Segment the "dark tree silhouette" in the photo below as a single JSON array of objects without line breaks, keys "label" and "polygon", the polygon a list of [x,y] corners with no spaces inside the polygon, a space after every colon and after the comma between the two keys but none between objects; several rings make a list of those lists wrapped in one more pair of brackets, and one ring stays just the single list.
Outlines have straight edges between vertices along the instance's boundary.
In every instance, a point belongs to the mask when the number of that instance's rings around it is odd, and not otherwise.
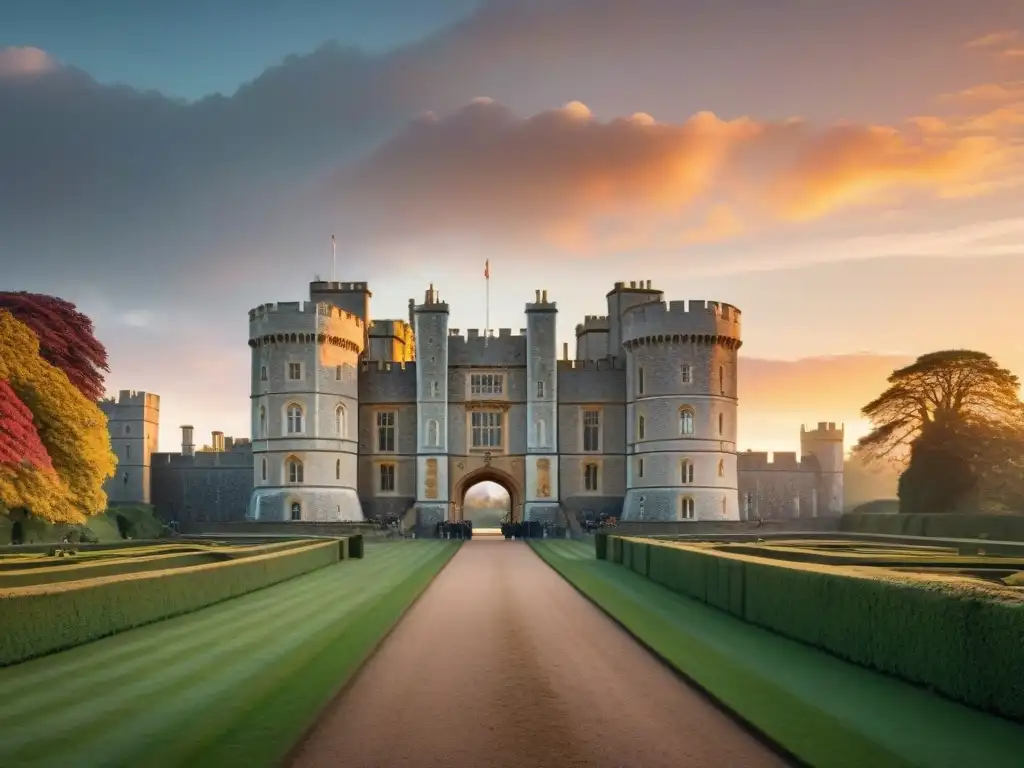
[{"label": "dark tree silhouette", "polygon": [[105,347],[95,338],[92,321],[77,310],[74,304],[53,296],[23,292],[0,292],[0,310],[6,310],[35,333],[40,343],[40,355],[48,362],[63,371],[74,386],[91,401],[97,401],[104,395],[103,374],[109,371]]}]

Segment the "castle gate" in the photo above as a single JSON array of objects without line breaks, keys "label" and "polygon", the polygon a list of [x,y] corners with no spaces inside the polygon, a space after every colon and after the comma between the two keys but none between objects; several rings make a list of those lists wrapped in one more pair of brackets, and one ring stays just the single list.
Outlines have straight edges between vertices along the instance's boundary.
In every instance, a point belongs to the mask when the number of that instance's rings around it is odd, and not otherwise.
[{"label": "castle gate", "polygon": [[488,481],[499,485],[508,493],[510,501],[510,512],[512,521],[521,521],[523,514],[523,478],[512,474],[518,470],[523,473],[522,461],[504,459],[504,463],[508,463],[508,467],[497,466],[497,462],[492,463],[487,456],[481,466],[469,467],[466,460],[460,459],[451,466],[452,486],[452,508],[448,519],[454,521],[464,520],[463,509],[467,492],[477,484]]}]

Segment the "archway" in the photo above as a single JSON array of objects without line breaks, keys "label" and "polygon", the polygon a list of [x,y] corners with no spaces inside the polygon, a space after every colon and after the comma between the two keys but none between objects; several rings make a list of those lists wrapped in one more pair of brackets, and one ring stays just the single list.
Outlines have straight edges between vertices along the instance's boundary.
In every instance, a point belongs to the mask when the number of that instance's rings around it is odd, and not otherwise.
[{"label": "archway", "polygon": [[[451,520],[456,521],[467,519],[465,516],[467,496],[472,489],[482,486],[471,499],[471,501],[490,491],[498,498],[504,499],[499,494],[503,491],[508,500],[504,504],[504,510],[512,521],[522,520],[522,493],[519,484],[513,476],[502,470],[492,466],[486,466],[463,476],[455,485],[452,500]],[[474,522],[474,529],[478,529],[478,523]],[[497,485],[497,490],[491,487]]]},{"label": "archway", "polygon": [[512,509],[511,496],[504,486],[491,480],[483,480],[471,486],[466,490],[462,503],[462,512],[461,519],[472,522],[474,532],[498,532],[502,524],[510,520]]}]

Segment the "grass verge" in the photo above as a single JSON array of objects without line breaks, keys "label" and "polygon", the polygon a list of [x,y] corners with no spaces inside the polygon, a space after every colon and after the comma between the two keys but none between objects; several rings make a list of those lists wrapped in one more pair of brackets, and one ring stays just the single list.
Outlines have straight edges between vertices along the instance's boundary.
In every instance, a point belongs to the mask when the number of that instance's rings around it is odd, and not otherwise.
[{"label": "grass verge", "polygon": [[458,548],[455,542],[419,541],[376,547],[368,558],[348,560],[206,609],[130,631],[43,658],[0,670],[0,733],[0,766],[82,766],[144,765],[148,767],[245,765],[276,766]]},{"label": "grass verge", "polygon": [[903,767],[938,768],[983,765],[987,768],[1018,768],[1024,751],[1024,728],[1002,719],[960,705],[903,682],[841,660],[829,654],[752,625],[709,606],[677,594],[621,566],[596,559],[590,542],[531,542],[537,554],[581,592],[652,651],[739,718],[804,763],[819,768]]}]

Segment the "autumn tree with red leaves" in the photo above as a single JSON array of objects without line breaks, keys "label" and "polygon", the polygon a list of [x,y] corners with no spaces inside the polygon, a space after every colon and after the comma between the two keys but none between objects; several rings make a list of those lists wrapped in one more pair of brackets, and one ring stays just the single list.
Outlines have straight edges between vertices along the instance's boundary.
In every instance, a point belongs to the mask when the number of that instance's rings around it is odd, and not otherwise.
[{"label": "autumn tree with red leaves", "polygon": [[10,312],[14,318],[30,328],[39,340],[41,354],[44,360],[63,371],[74,386],[91,401],[98,401],[104,394],[103,373],[109,371],[105,347],[95,338],[92,321],[78,310],[74,304],[53,296],[23,292],[0,292],[0,309]]}]

